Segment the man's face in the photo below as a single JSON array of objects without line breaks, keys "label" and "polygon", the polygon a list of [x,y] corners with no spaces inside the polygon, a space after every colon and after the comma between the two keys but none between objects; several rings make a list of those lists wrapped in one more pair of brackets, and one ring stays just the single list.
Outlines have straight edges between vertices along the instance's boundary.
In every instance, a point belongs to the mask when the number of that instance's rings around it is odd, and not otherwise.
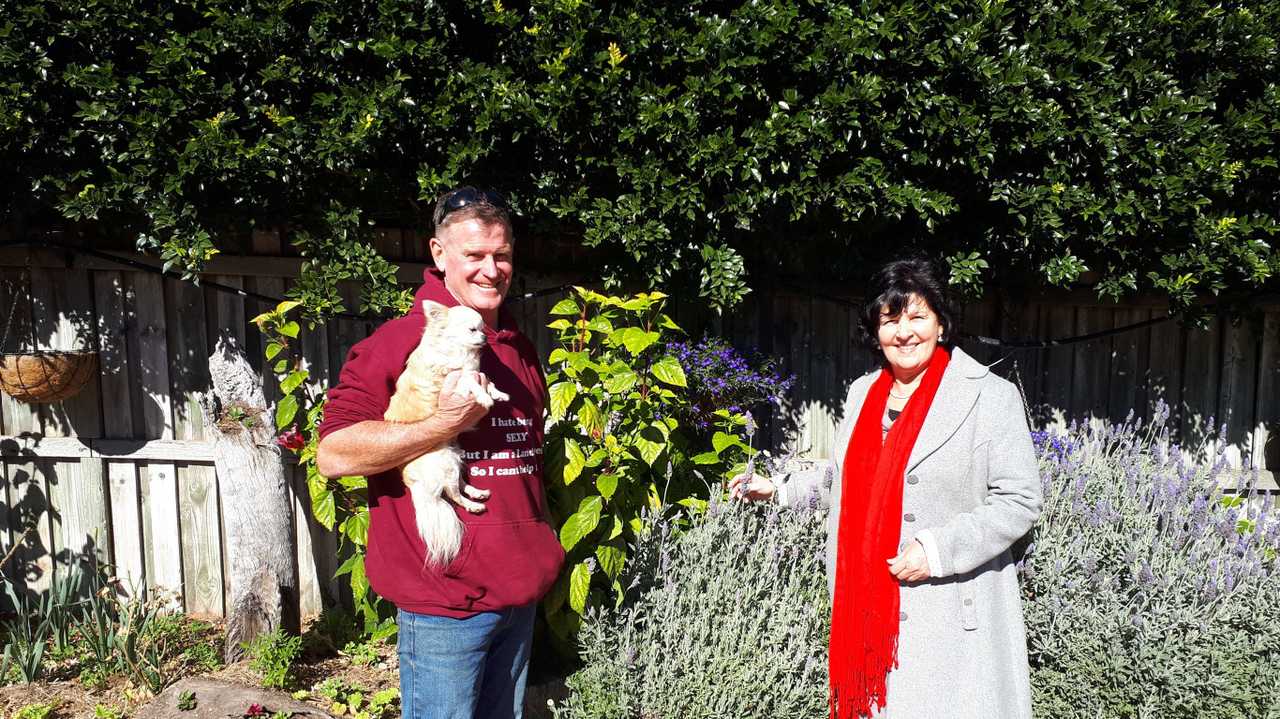
[{"label": "man's face", "polygon": [[479,312],[489,326],[497,326],[498,310],[509,288],[513,270],[512,257],[512,240],[509,228],[499,222],[485,222],[471,217],[453,222],[442,229],[430,241],[430,248],[436,265],[445,275],[445,285],[458,302]]}]

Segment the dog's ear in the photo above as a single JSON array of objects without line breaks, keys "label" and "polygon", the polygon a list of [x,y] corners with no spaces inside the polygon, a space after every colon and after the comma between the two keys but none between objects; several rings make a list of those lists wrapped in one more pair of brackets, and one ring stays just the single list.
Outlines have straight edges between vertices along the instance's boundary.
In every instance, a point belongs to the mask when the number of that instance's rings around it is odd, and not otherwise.
[{"label": "dog's ear", "polygon": [[437,302],[430,300],[424,300],[422,304],[423,306],[423,312],[428,325],[443,325],[447,320],[448,309],[445,306]]}]

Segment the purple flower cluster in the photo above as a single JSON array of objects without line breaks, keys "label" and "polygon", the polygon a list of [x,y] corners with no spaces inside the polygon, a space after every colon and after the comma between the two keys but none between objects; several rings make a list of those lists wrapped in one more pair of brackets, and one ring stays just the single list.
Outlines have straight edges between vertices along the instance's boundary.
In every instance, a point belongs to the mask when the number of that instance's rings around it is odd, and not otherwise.
[{"label": "purple flower cluster", "polygon": [[794,376],[783,373],[776,358],[741,353],[721,337],[705,336],[701,340],[673,342],[667,345],[667,351],[678,359],[686,375],[693,406],[690,416],[686,418],[696,429],[705,430],[713,426],[713,412],[723,409],[735,414],[741,414],[763,404],[779,405],[795,381]]}]

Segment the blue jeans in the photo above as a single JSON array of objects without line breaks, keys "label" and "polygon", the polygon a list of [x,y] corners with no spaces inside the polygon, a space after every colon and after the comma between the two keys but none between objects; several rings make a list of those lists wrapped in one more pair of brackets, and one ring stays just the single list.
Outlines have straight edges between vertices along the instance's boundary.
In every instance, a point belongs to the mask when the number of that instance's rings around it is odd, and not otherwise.
[{"label": "blue jeans", "polygon": [[398,648],[403,719],[521,719],[536,607],[532,604],[496,612],[484,612],[464,620],[398,611]]}]

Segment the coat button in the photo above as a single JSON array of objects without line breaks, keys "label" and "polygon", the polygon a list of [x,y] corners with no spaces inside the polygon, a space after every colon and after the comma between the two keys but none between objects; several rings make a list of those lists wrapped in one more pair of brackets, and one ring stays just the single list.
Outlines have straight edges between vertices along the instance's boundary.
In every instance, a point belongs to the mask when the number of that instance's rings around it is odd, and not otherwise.
[{"label": "coat button", "polygon": [[914,514],[910,513],[904,514],[904,520],[907,522],[914,522],[915,518]]},{"label": "coat button", "polygon": [[966,606],[971,606],[973,603],[973,599],[967,598],[963,600],[963,604]]},{"label": "coat button", "polygon": [[915,475],[909,475],[906,480],[908,484],[913,485],[918,484],[919,478]]},{"label": "coat button", "polygon": [[900,612],[899,619],[900,617],[900,621],[906,621],[908,617],[907,613],[905,612]]}]

